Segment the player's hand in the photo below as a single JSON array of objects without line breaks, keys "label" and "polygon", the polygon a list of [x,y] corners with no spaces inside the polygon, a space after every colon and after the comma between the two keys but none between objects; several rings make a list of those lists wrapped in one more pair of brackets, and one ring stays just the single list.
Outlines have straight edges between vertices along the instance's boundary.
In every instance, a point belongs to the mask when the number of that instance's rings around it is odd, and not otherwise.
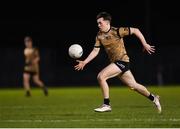
[{"label": "player's hand", "polygon": [[143,50],[144,51],[146,51],[150,54],[155,53],[155,46],[150,46],[149,44],[145,44]]},{"label": "player's hand", "polygon": [[35,58],[32,62],[33,64],[37,64],[39,62],[39,58]]},{"label": "player's hand", "polygon": [[86,65],[85,61],[76,60],[78,63],[78,65],[74,66],[75,70],[80,71],[78,70],[83,70],[84,66]]}]

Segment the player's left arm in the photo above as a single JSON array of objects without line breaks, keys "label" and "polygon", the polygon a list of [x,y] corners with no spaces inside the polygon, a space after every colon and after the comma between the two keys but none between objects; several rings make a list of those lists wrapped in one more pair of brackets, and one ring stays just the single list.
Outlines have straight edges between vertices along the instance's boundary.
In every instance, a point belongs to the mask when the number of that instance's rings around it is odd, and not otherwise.
[{"label": "player's left arm", "polygon": [[147,43],[143,35],[139,29],[137,28],[133,28],[131,26],[129,32],[130,30],[130,34],[134,34],[137,38],[138,37],[142,44],[144,48],[144,50],[145,50],[150,54],[155,53],[155,46],[152,46]]}]

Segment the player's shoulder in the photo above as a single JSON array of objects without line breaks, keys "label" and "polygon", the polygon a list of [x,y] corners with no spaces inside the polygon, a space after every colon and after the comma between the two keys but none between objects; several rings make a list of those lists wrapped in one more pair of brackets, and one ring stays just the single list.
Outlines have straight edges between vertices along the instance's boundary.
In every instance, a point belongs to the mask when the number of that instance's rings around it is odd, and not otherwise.
[{"label": "player's shoulder", "polygon": [[100,39],[100,38],[102,34],[102,32],[100,31],[98,31],[96,37],[96,39]]},{"label": "player's shoulder", "polygon": [[111,27],[111,34],[116,35],[118,35],[120,38],[119,32],[121,28],[122,27]]},{"label": "player's shoulder", "polygon": [[39,53],[39,51],[38,47],[33,47],[34,54],[35,53]]},{"label": "player's shoulder", "polygon": [[114,31],[116,31],[120,28],[118,27],[117,27],[111,26],[111,30]]},{"label": "player's shoulder", "polygon": [[117,32],[122,29],[127,28],[129,27],[118,26],[120,27],[111,27],[111,30],[115,32]]},{"label": "player's shoulder", "polygon": [[34,46],[36,47],[33,47],[33,50],[38,51],[39,50],[38,47]]}]

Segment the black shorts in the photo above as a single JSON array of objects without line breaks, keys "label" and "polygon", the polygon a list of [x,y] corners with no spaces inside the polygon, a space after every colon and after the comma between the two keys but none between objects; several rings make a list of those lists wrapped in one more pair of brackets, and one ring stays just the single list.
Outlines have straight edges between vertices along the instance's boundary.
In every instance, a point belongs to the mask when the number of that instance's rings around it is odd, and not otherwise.
[{"label": "black shorts", "polygon": [[122,74],[129,70],[130,70],[130,63],[129,62],[119,61],[121,60],[113,62],[119,67],[122,72]]},{"label": "black shorts", "polygon": [[38,73],[38,71],[32,70],[27,69],[33,65],[30,63],[26,63],[24,67],[24,73],[29,74],[32,76],[39,74]]},{"label": "black shorts", "polygon": [[24,70],[24,73],[29,74],[32,76],[37,75],[39,74],[36,72],[28,71]]}]

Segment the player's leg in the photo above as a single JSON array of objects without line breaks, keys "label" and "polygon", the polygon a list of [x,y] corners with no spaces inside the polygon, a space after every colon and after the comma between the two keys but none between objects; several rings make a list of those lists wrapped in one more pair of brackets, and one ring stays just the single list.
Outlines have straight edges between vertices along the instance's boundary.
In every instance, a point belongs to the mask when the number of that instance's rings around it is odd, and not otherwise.
[{"label": "player's leg", "polygon": [[104,104],[99,108],[95,109],[95,111],[102,112],[107,111],[111,111],[109,96],[109,87],[106,80],[110,78],[114,77],[120,74],[121,72],[121,70],[113,63],[112,63],[106,67],[99,73],[97,77],[99,84],[101,88],[104,99]]},{"label": "player's leg", "polygon": [[142,95],[148,98],[152,101],[153,101],[157,108],[159,113],[161,112],[161,106],[159,100],[159,96],[156,96],[150,93],[147,89],[147,88],[140,84],[135,81],[137,80],[135,80],[133,75],[132,74],[130,70],[127,71],[123,74],[118,77],[123,81],[121,82],[123,82],[132,89],[136,91]]},{"label": "player's leg", "polygon": [[98,74],[97,79],[101,87],[104,99],[105,98],[109,98],[109,87],[106,80],[110,78],[114,77],[120,74],[121,72],[121,70],[113,63],[112,63],[106,67]]},{"label": "player's leg", "polygon": [[23,76],[23,83],[26,94],[26,96],[31,96],[30,89],[30,74],[28,73],[24,73]]},{"label": "player's leg", "polygon": [[35,84],[36,84],[40,87],[42,87],[40,88],[44,87],[44,83],[39,79],[39,74],[34,74],[33,76],[33,80]]},{"label": "player's leg", "polygon": [[45,95],[47,96],[48,94],[48,89],[47,88],[41,80],[40,81],[39,74],[38,73],[33,75],[33,79],[34,83],[43,89]]}]

